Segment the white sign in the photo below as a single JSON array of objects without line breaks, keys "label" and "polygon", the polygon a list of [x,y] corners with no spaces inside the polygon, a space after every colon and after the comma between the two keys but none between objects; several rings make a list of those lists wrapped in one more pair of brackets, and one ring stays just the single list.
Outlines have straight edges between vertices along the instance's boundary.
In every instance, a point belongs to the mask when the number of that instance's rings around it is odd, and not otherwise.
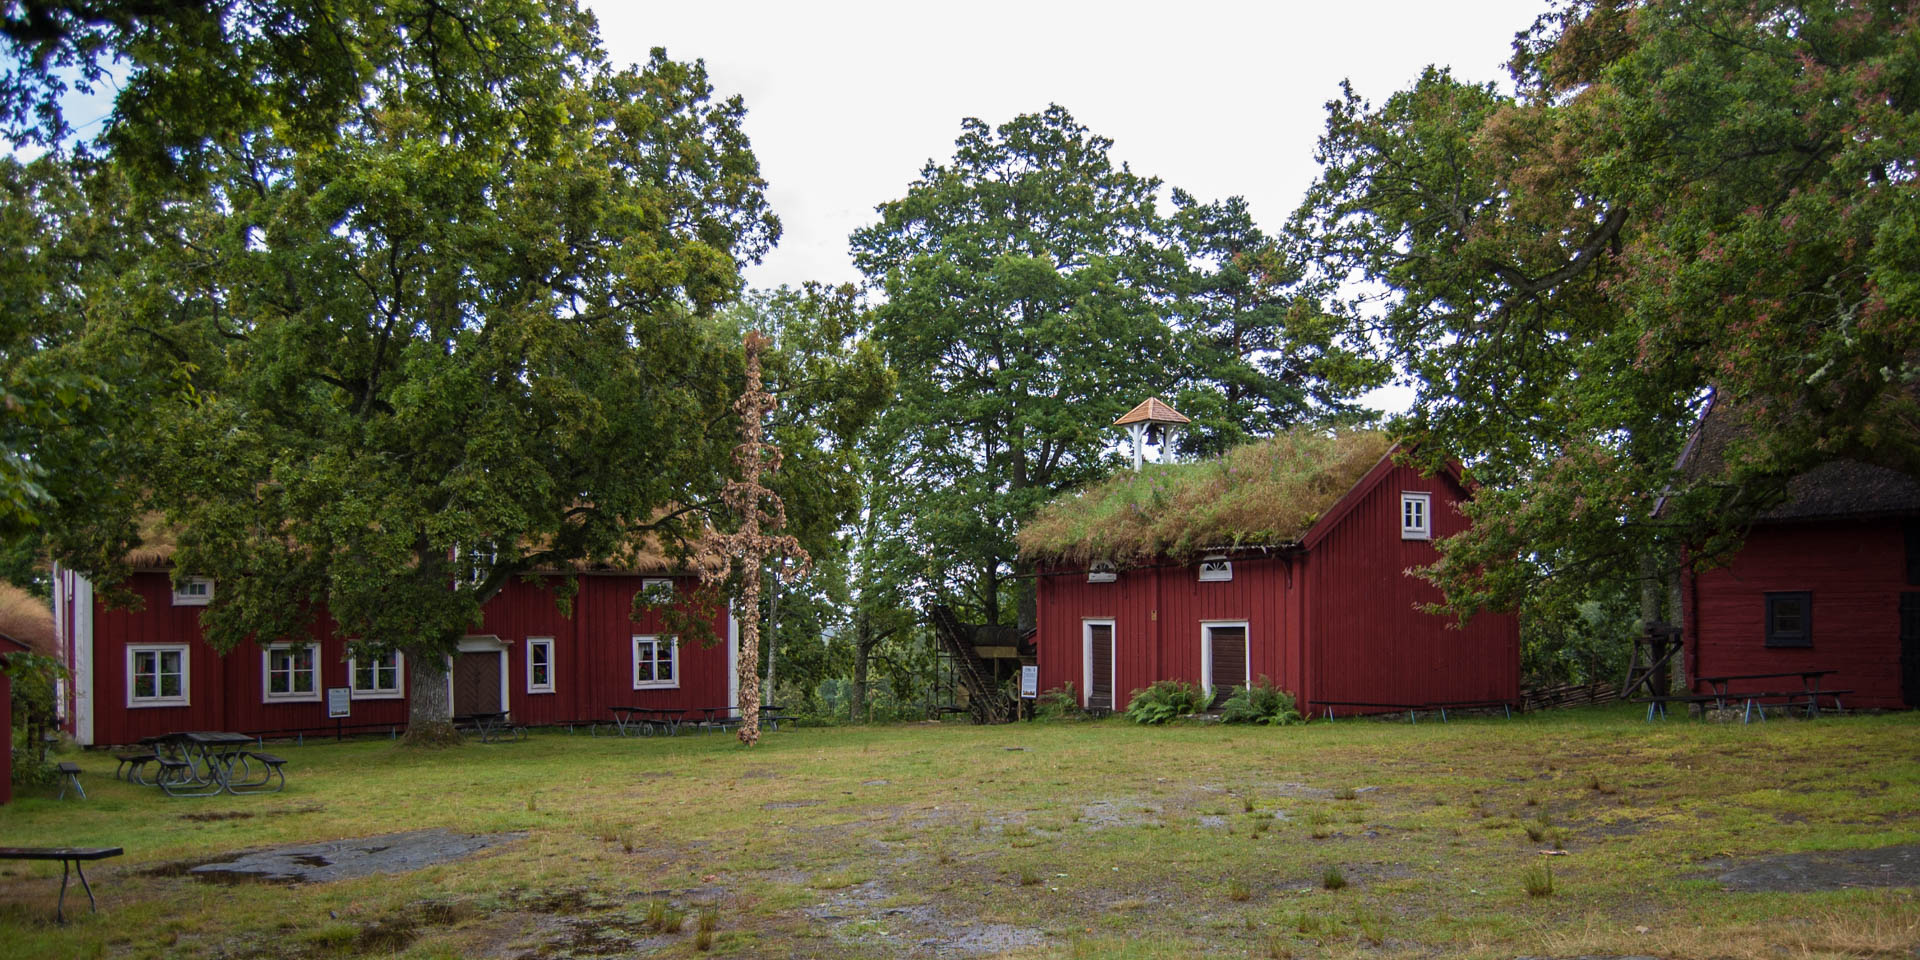
[{"label": "white sign", "polygon": [[351,716],[351,705],[350,688],[346,687],[327,688],[328,718],[346,718]]},{"label": "white sign", "polygon": [[1021,669],[1020,696],[1026,699],[1032,699],[1037,698],[1038,667],[1033,665],[1023,665]]}]

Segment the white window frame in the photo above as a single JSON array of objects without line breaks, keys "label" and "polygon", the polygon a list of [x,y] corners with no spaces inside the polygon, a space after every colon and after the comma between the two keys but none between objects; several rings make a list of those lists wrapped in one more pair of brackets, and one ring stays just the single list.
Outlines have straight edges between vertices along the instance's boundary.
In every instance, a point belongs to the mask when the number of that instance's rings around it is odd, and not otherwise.
[{"label": "white window frame", "polygon": [[348,668],[348,685],[350,689],[350,698],[354,700],[402,699],[406,696],[405,665],[404,654],[399,651],[394,651],[389,654],[393,659],[394,664],[395,684],[393,690],[371,689],[363,689],[358,686],[357,658],[349,657],[347,664]]},{"label": "white window frame", "polygon": [[642,578],[639,592],[645,603],[652,604],[670,604],[674,601],[675,593],[674,581],[669,578]]},{"label": "white window frame", "polygon": [[[319,702],[323,697],[318,645],[310,642],[285,642],[268,644],[262,649],[262,703],[277,703]],[[273,656],[278,653],[287,653],[299,649],[306,649],[311,654],[310,666],[312,677],[311,691],[275,693],[271,690],[273,674]],[[289,686],[291,687],[294,674],[289,671]]]},{"label": "white window frame", "polygon": [[[646,689],[677,689],[680,685],[681,672],[679,667],[677,637],[654,635],[633,635],[632,640],[633,688],[637,690]],[[656,651],[654,657],[648,662],[657,664],[660,660],[657,651],[659,645],[665,644],[669,650],[667,660],[672,675],[670,680],[640,680],[639,667],[641,663],[640,650],[642,643],[653,644]]]},{"label": "white window frame", "polygon": [[[172,585],[172,606],[204,606],[210,604],[214,592],[215,582],[212,578],[202,577],[184,577]],[[194,592],[194,588],[204,588],[199,592]]]},{"label": "white window frame", "polygon": [[[526,692],[530,694],[551,694],[556,692],[555,679],[554,638],[549,637],[529,637],[526,644],[526,675],[527,685]],[[534,652],[536,648],[544,649],[546,654],[547,680],[544,684],[536,683],[534,667]]]},{"label": "white window frame", "polygon": [[1091,618],[1083,620],[1083,664],[1082,707],[1091,707],[1091,691],[1093,683],[1091,652],[1093,647],[1092,631],[1095,626],[1108,627],[1111,646],[1109,667],[1110,701],[1109,706],[1117,708],[1118,633],[1116,620],[1109,618]]},{"label": "white window frame", "polygon": [[1087,583],[1111,583],[1117,581],[1117,567],[1111,560],[1096,560],[1090,564],[1087,574]]},{"label": "white window frame", "polygon": [[[1401,539],[1406,540],[1430,540],[1432,535],[1431,493],[1416,491],[1402,491],[1400,495],[1400,519]],[[1418,523],[1409,523],[1409,507],[1417,503]]]},{"label": "white window frame", "polygon": [[[188,644],[130,644],[126,649],[126,699],[128,708],[190,706],[190,649]],[[180,693],[176,696],[162,696],[158,695],[142,697],[136,694],[135,665],[139,653],[163,654],[168,652],[179,653]],[[158,671],[156,670],[156,691],[158,688]],[[154,662],[158,669],[159,659]]]},{"label": "white window frame", "polygon": [[1202,582],[1227,582],[1233,579],[1232,561],[1223,554],[1214,554],[1202,558],[1197,568],[1198,574],[1197,579]]},{"label": "white window frame", "polygon": [[1244,642],[1245,672],[1241,686],[1250,688],[1252,672],[1252,638],[1249,620],[1204,620],[1200,622],[1200,634],[1202,665],[1202,686],[1210,700],[1216,686],[1213,675],[1211,634],[1214,629],[1240,627],[1243,631]]}]

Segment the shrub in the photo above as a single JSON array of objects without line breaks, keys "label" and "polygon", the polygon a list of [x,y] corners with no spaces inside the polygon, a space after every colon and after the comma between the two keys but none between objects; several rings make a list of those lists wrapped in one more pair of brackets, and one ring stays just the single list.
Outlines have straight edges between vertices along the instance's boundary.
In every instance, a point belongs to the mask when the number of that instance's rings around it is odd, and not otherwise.
[{"label": "shrub", "polygon": [[1088,715],[1081,705],[1076,691],[1072,682],[1067,682],[1061,687],[1044,692],[1036,698],[1033,715],[1035,720],[1077,720],[1086,719]]},{"label": "shrub", "polygon": [[1549,865],[1537,864],[1524,871],[1522,881],[1526,893],[1531,897],[1551,897],[1555,891],[1554,879]]},{"label": "shrub", "polygon": [[1142,724],[1162,724],[1179,717],[1199,712],[1206,702],[1205,694],[1195,685],[1179,681],[1163,680],[1154,683],[1149,687],[1133,691],[1126,713],[1129,719]]},{"label": "shrub", "polygon": [[57,682],[68,675],[58,660],[28,652],[17,652],[0,658],[0,668],[12,681],[11,704],[12,722],[20,747],[13,749],[12,778],[17,785],[53,784],[59,779],[54,767],[47,759],[48,749],[55,739],[58,728],[54,694]]},{"label": "shrub", "polygon": [[1223,704],[1221,718],[1223,722],[1275,725],[1290,725],[1304,722],[1292,694],[1276,687],[1265,675],[1252,685],[1238,690]]}]

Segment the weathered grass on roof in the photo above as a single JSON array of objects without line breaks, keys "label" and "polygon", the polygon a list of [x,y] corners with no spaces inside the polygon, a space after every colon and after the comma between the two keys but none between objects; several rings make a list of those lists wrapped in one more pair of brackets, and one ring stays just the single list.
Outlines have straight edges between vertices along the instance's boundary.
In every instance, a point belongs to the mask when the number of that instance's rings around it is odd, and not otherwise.
[{"label": "weathered grass on roof", "polygon": [[1213,549],[1293,543],[1392,448],[1389,436],[1378,431],[1327,432],[1300,428],[1231,450],[1218,459],[1194,463],[1146,465],[1138,474],[1130,471],[1046,505],[1018,535],[1022,555],[1035,559],[1084,563],[1104,559],[1122,563],[1163,556],[1184,562]]},{"label": "weathered grass on roof", "polygon": [[[0,633],[44,655],[55,655],[59,646],[51,609],[48,603],[11,584],[0,582]],[[7,646],[0,646],[0,654],[11,652]]]}]

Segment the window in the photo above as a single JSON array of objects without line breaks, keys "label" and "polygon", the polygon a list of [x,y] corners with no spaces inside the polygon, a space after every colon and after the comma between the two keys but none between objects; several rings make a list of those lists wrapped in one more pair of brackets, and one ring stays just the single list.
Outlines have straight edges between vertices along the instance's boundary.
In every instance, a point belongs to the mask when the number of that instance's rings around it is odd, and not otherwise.
[{"label": "window", "polygon": [[349,669],[351,696],[355,699],[395,699],[403,696],[403,661],[398,651],[367,657],[354,657],[349,659]]},{"label": "window", "polygon": [[652,605],[662,605],[672,603],[674,595],[674,587],[672,579],[661,579],[650,578],[642,580],[640,591],[643,602]]},{"label": "window", "polygon": [[637,636],[633,638],[634,654],[634,689],[678,687],[677,654],[677,639],[669,637]]},{"label": "window", "polygon": [[127,648],[128,662],[128,707],[135,707],[188,705],[189,701],[188,691],[189,671],[188,649],[186,645],[132,645]]},{"label": "window", "polygon": [[527,645],[527,693],[555,693],[554,679],[553,642],[552,638],[529,638]]},{"label": "window", "polygon": [[1403,539],[1431,539],[1430,508],[1431,494],[1423,492],[1402,492],[1400,499],[1401,533]]},{"label": "window", "polygon": [[1087,583],[1110,583],[1117,581],[1117,570],[1113,562],[1105,560],[1097,560],[1090,565],[1087,577]]},{"label": "window", "polygon": [[463,586],[473,589],[478,588],[485,580],[498,560],[498,552],[493,544],[489,543],[477,547],[464,549],[456,545],[452,552],[456,567],[460,572],[462,578],[454,580],[453,587],[456,591]]},{"label": "window", "polygon": [[312,644],[273,644],[264,651],[265,673],[264,699],[271,702],[288,701],[317,701],[321,698],[317,682],[316,653]]},{"label": "window", "polygon": [[172,604],[176,606],[196,606],[209,604],[213,594],[213,579],[201,577],[188,577],[181,579],[174,584],[172,591]]},{"label": "window", "polygon": [[1811,647],[1811,592],[1770,592],[1765,594],[1765,647]]},{"label": "window", "polygon": [[1199,581],[1231,581],[1233,577],[1231,562],[1223,555],[1216,554],[1203,559],[1199,566],[1198,577]]}]

